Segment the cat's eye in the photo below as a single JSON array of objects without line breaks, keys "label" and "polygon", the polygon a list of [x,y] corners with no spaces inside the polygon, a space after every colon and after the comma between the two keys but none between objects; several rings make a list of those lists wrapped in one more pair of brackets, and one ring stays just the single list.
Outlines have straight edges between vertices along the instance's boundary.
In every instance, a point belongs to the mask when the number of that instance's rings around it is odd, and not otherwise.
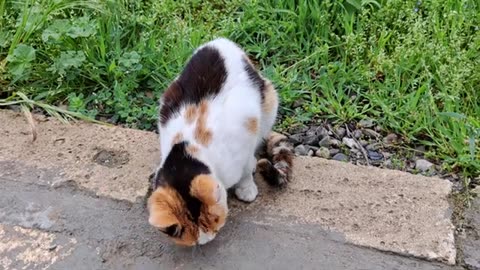
[{"label": "cat's eye", "polygon": [[171,225],[163,229],[160,229],[161,232],[170,236],[171,237],[181,237],[185,229],[176,224],[173,225]]}]

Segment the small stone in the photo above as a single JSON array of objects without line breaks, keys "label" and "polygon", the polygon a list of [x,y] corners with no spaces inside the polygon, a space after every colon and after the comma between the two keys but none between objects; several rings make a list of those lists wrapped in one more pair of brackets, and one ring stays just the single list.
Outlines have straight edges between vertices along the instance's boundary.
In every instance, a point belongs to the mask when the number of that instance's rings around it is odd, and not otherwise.
[{"label": "small stone", "polygon": [[374,151],[379,149],[381,148],[381,144],[379,143],[374,143],[367,145],[365,148],[368,150]]},{"label": "small stone", "polygon": [[316,152],[315,155],[319,157],[321,157],[327,159],[330,157],[330,152],[328,148],[324,147],[320,147]]},{"label": "small stone", "polygon": [[383,165],[385,165],[383,166],[390,169],[393,168],[392,163],[393,162],[389,159],[385,161]]},{"label": "small stone", "polygon": [[393,155],[391,153],[387,152],[381,152],[385,159],[387,159],[391,157]]},{"label": "small stone", "polygon": [[295,146],[300,144],[302,143],[304,139],[304,135],[302,134],[294,134],[289,137],[290,140]]},{"label": "small stone", "polygon": [[330,141],[330,146],[337,147],[338,147],[342,144],[341,143],[339,140],[331,138]]},{"label": "small stone", "polygon": [[339,153],[335,154],[332,158],[333,160],[342,161],[348,161],[348,157],[344,154],[342,153]]},{"label": "small stone", "polygon": [[362,135],[362,131],[360,130],[355,130],[353,133],[354,138],[359,139]]},{"label": "small stone", "polygon": [[316,134],[320,139],[328,136],[328,130],[323,127],[318,127],[315,131]]},{"label": "small stone", "polygon": [[309,132],[307,132],[307,134],[303,139],[303,143],[307,145],[318,145],[319,141],[319,139],[317,135],[315,134],[309,134]]},{"label": "small stone", "polygon": [[384,130],[383,129],[382,126],[378,125],[374,127],[374,129],[376,132],[380,132]]},{"label": "small stone", "polygon": [[434,166],[434,164],[424,159],[420,159],[415,162],[415,169],[416,169],[422,172],[425,172],[433,168]]},{"label": "small stone", "polygon": [[369,137],[372,138],[378,138],[382,136],[377,132],[371,129],[364,129],[363,132],[364,135]]},{"label": "small stone", "polygon": [[330,146],[331,142],[330,138],[328,135],[324,137],[320,140],[319,145],[321,147],[326,147]]},{"label": "small stone", "polygon": [[368,150],[367,152],[368,158],[374,161],[382,160],[383,159],[383,155],[381,153],[374,151]]},{"label": "small stone", "polygon": [[304,156],[308,154],[308,150],[309,150],[305,145],[299,144],[301,145],[296,146],[294,150],[297,155],[299,155]]},{"label": "small stone", "polygon": [[372,119],[365,119],[361,120],[358,124],[358,126],[364,128],[368,128],[373,127],[374,124]]},{"label": "small stone", "polygon": [[346,137],[345,136],[342,140],[342,142],[350,148],[352,148],[350,149],[358,148],[358,146],[354,139]]},{"label": "small stone", "polygon": [[394,144],[398,142],[398,136],[396,134],[392,133],[390,134],[388,134],[383,140],[384,143],[387,144]]},{"label": "small stone", "polygon": [[334,130],[336,131],[334,131],[338,138],[340,138],[340,139],[344,137],[346,133],[346,129],[342,127],[339,127]]},{"label": "small stone", "polygon": [[340,150],[335,148],[332,148],[329,150],[330,156],[334,156],[336,154],[340,152]]},{"label": "small stone", "polygon": [[314,155],[314,151],[311,149],[309,149],[307,155],[307,156],[311,156],[310,157]]},{"label": "small stone", "polygon": [[295,134],[304,133],[308,131],[309,129],[309,127],[304,125],[301,125],[294,127],[290,129],[289,128],[289,133],[291,134]]},{"label": "small stone", "polygon": [[364,140],[360,140],[359,142],[361,146],[362,145],[364,147],[368,145],[368,142]]}]

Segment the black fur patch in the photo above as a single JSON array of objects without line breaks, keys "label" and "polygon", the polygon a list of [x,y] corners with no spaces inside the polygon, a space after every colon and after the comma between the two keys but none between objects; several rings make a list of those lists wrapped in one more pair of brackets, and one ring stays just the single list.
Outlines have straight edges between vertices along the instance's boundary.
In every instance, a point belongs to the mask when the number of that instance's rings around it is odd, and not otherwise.
[{"label": "black fur patch", "polygon": [[277,169],[276,169],[270,161],[266,160],[263,160],[265,161],[260,164],[262,165],[257,166],[257,170],[263,178],[269,185],[274,186],[280,186],[284,183],[280,181],[281,176]]},{"label": "black fur patch", "polygon": [[245,59],[243,59],[244,68],[248,75],[250,80],[251,80],[256,88],[260,91],[262,104],[264,102],[265,96],[264,89],[265,91],[265,82],[260,75],[249,62]]},{"label": "black fur patch", "polygon": [[207,45],[195,53],[189,61],[177,80],[173,82],[163,95],[163,105],[160,110],[160,122],[163,126],[173,115],[177,113],[183,104],[197,104],[206,98],[216,96],[220,91],[228,75],[223,59],[218,50]]},{"label": "black fur patch", "polygon": [[203,163],[187,154],[186,149],[188,142],[182,142],[173,146],[173,147],[158,174],[156,181],[158,185],[167,185],[173,188],[178,192],[185,202],[188,210],[190,213],[193,221],[197,222],[200,215],[200,211],[202,204],[200,200],[190,195],[190,188],[192,180],[199,174],[209,174],[210,172],[209,168]]}]

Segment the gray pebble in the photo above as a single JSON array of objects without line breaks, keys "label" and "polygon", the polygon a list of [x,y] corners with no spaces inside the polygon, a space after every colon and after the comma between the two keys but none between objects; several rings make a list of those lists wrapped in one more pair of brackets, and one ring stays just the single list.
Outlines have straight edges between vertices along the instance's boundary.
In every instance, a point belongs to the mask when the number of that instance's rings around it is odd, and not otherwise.
[{"label": "gray pebble", "polygon": [[304,145],[300,144],[301,145],[296,146],[294,150],[295,152],[295,154],[303,156],[307,155],[309,149]]},{"label": "gray pebble", "polygon": [[332,148],[329,150],[330,156],[334,156],[336,154],[340,152],[340,150],[335,148]]},{"label": "gray pebble", "polygon": [[342,153],[339,153],[335,154],[332,158],[333,160],[342,161],[348,161],[348,157],[344,154]]},{"label": "gray pebble", "polygon": [[342,144],[341,143],[339,140],[331,138],[330,141],[330,146],[337,147],[338,147]]},{"label": "gray pebble", "polygon": [[319,157],[321,157],[327,159],[330,157],[330,152],[328,148],[324,147],[320,147],[316,152],[315,155]]},{"label": "gray pebble", "polygon": [[425,172],[431,169],[434,169],[434,164],[424,159],[420,159],[415,162],[415,169],[416,169],[422,172]]},{"label": "gray pebble", "polygon": [[363,128],[369,128],[373,126],[374,124],[372,119],[364,119],[360,121],[359,120],[358,126],[359,126]]},{"label": "gray pebble", "polygon": [[354,139],[346,137],[345,136],[342,140],[342,142],[350,148],[352,148],[350,149],[358,148],[358,146]]},{"label": "gray pebble", "polygon": [[362,135],[362,131],[360,130],[356,130],[353,132],[353,136],[357,139],[359,139]]},{"label": "gray pebble", "polygon": [[311,156],[310,157],[314,155],[314,151],[311,149],[309,149],[307,155],[307,156]]},{"label": "gray pebble", "polygon": [[291,129],[290,132],[292,134],[304,133],[308,131],[309,129],[309,127],[308,126],[300,125],[302,126],[298,126]]},{"label": "gray pebble", "polygon": [[364,135],[372,138],[378,138],[382,136],[377,132],[371,129],[364,129],[363,131]]},{"label": "gray pebble", "polygon": [[328,136],[328,132],[327,129],[324,128],[324,127],[320,127],[316,129],[316,133],[318,137],[319,135],[319,138],[323,138]]},{"label": "gray pebble", "polygon": [[303,134],[294,134],[289,137],[289,138],[291,142],[295,145],[301,144],[303,142],[304,136]]},{"label": "gray pebble", "polygon": [[307,134],[303,139],[303,143],[307,145],[318,145],[319,141],[319,137],[314,133],[307,132]]},{"label": "gray pebble", "polygon": [[382,160],[383,159],[383,155],[380,153],[375,151],[369,150],[367,152],[368,158],[374,161]]},{"label": "gray pebble", "polygon": [[336,131],[334,131],[338,138],[340,138],[340,139],[344,137],[346,133],[346,129],[342,127],[339,127],[334,130]]},{"label": "gray pebble", "polygon": [[319,146],[323,147],[327,147],[330,146],[331,142],[331,140],[329,136],[328,135],[324,137],[320,140],[319,145]]},{"label": "gray pebble", "polygon": [[387,144],[394,144],[398,142],[398,136],[396,134],[392,133],[390,134],[388,134],[383,140],[384,143]]},{"label": "gray pebble", "polygon": [[381,147],[381,143],[374,143],[367,145],[365,148],[368,150],[374,151],[380,149]]}]

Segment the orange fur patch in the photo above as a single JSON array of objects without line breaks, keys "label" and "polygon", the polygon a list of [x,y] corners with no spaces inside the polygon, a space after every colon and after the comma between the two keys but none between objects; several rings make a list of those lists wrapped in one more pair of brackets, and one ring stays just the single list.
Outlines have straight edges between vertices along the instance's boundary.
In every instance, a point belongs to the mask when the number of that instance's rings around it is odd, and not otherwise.
[{"label": "orange fur patch", "polygon": [[191,195],[197,198],[203,202],[209,205],[215,204],[216,202],[217,184],[211,177],[212,176],[202,174],[195,177],[191,183],[190,192]]},{"label": "orange fur patch", "polygon": [[248,117],[245,123],[246,128],[248,132],[254,135],[257,134],[258,130],[258,119],[255,117]]},{"label": "orange fur patch", "polygon": [[225,210],[222,206],[217,204],[217,200],[218,188],[217,182],[209,175],[197,175],[191,183],[190,194],[203,202],[203,206],[201,210],[202,213],[199,218],[199,224],[201,224],[203,230],[213,233],[217,233],[219,229],[225,222],[227,214]]},{"label": "orange fur patch", "polygon": [[185,204],[178,193],[173,189],[169,187],[160,187],[152,193],[148,200],[148,206],[150,214],[149,221],[151,225],[161,229],[167,228],[168,226],[175,225],[181,226],[183,228],[184,232],[180,238],[170,238],[179,245],[190,246],[195,245],[197,239],[199,234],[198,227],[193,224],[188,218]]},{"label": "orange fur patch", "polygon": [[211,130],[206,127],[207,118],[208,114],[208,104],[206,101],[202,101],[200,104],[198,111],[199,111],[198,117],[195,129],[194,135],[196,140],[201,144],[205,146],[209,145],[211,141],[213,136]]},{"label": "orange fur patch", "polygon": [[195,156],[198,152],[199,150],[198,146],[190,144],[191,145],[188,145],[186,149],[187,153],[191,156]]},{"label": "orange fur patch", "polygon": [[188,124],[192,124],[195,120],[197,115],[197,107],[194,105],[190,105],[186,108],[185,113],[185,119]]},{"label": "orange fur patch", "polygon": [[265,83],[264,95],[265,97],[262,106],[262,111],[265,113],[271,113],[274,109],[274,108],[278,103],[278,97],[275,89],[273,85],[270,81],[266,80]]},{"label": "orange fur patch", "polygon": [[174,137],[172,141],[172,146],[179,143],[183,140],[183,136],[182,133],[178,132],[180,133],[177,133]]}]

